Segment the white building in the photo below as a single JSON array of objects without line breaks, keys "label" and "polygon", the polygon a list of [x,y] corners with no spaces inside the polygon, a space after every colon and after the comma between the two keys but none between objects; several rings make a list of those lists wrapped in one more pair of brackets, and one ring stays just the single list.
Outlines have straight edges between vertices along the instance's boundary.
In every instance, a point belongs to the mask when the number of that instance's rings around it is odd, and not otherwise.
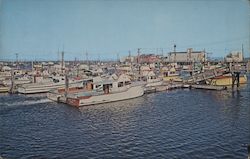
[{"label": "white building", "polygon": [[206,55],[205,51],[194,51],[192,50],[194,49],[190,48],[185,52],[170,52],[168,57],[166,61],[169,62],[179,62],[177,63],[184,62],[182,63],[189,62],[205,62],[206,60],[206,56],[204,55]]},{"label": "white building", "polygon": [[233,51],[225,57],[225,61],[228,62],[242,62],[243,60],[243,53],[240,51]]}]

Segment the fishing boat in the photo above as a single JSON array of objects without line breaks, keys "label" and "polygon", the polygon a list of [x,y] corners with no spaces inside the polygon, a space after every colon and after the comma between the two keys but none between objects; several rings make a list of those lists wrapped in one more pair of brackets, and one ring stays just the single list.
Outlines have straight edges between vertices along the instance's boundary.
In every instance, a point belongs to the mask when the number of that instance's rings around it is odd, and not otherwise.
[{"label": "fishing boat", "polygon": [[[16,84],[14,85],[18,85],[30,83],[32,82],[31,78],[28,76],[22,76],[18,75],[20,76],[15,76],[15,79],[14,77],[13,82]],[[9,78],[10,79],[3,80],[2,83],[7,86],[10,86],[11,84],[11,79]]]},{"label": "fishing boat", "polygon": [[149,71],[151,72],[148,72],[147,76],[144,78],[146,78],[145,82],[146,80],[146,84],[144,89],[145,93],[147,93],[156,92],[156,88],[157,88],[163,85],[163,79],[159,77],[157,77],[155,73],[153,71]]},{"label": "fishing boat", "polygon": [[[227,86],[232,85],[232,76],[231,74],[227,74],[225,75],[219,76],[211,79],[207,81],[209,82],[208,83],[212,84],[210,85],[219,86]],[[239,78],[239,83],[242,84],[246,84],[247,82],[247,78],[246,74],[241,74]]]},{"label": "fishing boat", "polygon": [[144,87],[145,83],[143,82],[132,82],[127,75],[123,74],[119,76],[118,80],[113,80],[107,79],[109,80],[103,80],[96,82],[90,83],[90,87],[94,88],[90,91],[84,91],[67,95],[66,102],[68,104],[77,107],[96,104],[111,102],[125,100],[142,96],[144,93]]},{"label": "fishing boat", "polygon": [[162,68],[162,71],[161,69],[163,76],[163,80],[166,81],[179,81],[177,82],[182,81],[180,75],[178,71],[173,67],[169,69],[165,67],[166,68]]},{"label": "fishing boat", "polygon": [[6,86],[0,84],[0,93],[5,93],[9,91],[10,89],[10,87]]},{"label": "fishing boat", "polygon": [[47,94],[47,98],[53,101],[57,102],[61,102],[66,103],[66,97],[65,99],[66,93],[68,94],[77,93],[85,91],[90,91],[92,90],[92,86],[91,84],[93,81],[93,79],[86,79],[82,81],[82,84],[72,86],[68,86],[70,87],[68,88],[67,89],[65,84],[64,88],[59,88],[51,89]]},{"label": "fishing boat", "polygon": [[163,84],[163,82],[162,78],[157,77],[155,73],[152,71],[148,72],[148,73],[146,77],[146,81],[147,83],[145,87],[151,87],[158,86]]},{"label": "fishing boat", "polygon": [[[65,88],[65,78],[64,76],[60,76],[58,77],[52,77],[48,79],[45,79],[35,83],[25,84],[23,84],[17,87],[19,88],[17,89],[18,93],[27,94],[42,93],[46,93],[53,89]],[[71,80],[69,83],[76,86],[81,84],[81,80]]]}]

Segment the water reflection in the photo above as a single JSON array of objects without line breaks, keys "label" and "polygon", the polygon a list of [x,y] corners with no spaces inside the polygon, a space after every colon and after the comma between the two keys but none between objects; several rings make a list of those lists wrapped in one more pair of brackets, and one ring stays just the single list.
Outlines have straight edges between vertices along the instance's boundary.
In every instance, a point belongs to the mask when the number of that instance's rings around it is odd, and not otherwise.
[{"label": "water reflection", "polygon": [[244,143],[250,142],[249,134],[250,130],[250,110],[249,85],[233,92],[230,89],[225,91],[214,91],[181,89],[167,92],[148,94],[141,97],[129,100],[77,108],[62,104],[51,102],[46,102],[43,97],[16,95],[8,95],[0,96],[1,103],[0,114],[1,123],[0,136],[0,155],[6,158],[123,158],[182,158],[186,159],[193,158],[204,158],[208,157],[215,158],[246,158],[247,153],[245,148],[241,146]]},{"label": "water reflection", "polygon": [[81,107],[78,109],[81,113],[82,117],[83,115],[89,123],[91,128],[95,130],[102,129],[103,125],[108,122],[108,127],[106,124],[106,128],[111,130],[107,133],[117,133],[125,131],[126,133],[126,129],[130,126],[128,125],[135,124],[136,126],[136,123],[130,123],[133,122],[137,122],[136,120],[132,121],[130,120],[133,118],[138,115],[139,115],[137,111],[139,107],[142,107],[145,100],[143,97],[133,99],[115,102],[102,104]]}]

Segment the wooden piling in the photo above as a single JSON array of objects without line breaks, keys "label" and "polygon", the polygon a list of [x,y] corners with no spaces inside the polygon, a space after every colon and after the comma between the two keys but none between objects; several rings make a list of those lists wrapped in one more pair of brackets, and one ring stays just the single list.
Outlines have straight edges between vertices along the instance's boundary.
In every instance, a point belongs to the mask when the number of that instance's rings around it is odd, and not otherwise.
[{"label": "wooden piling", "polygon": [[67,73],[65,75],[65,97],[67,97],[68,93],[69,85],[69,81]]},{"label": "wooden piling", "polygon": [[13,93],[11,94],[15,93],[15,85],[14,80],[15,78],[14,71],[15,70],[11,69],[11,84],[10,93]]}]

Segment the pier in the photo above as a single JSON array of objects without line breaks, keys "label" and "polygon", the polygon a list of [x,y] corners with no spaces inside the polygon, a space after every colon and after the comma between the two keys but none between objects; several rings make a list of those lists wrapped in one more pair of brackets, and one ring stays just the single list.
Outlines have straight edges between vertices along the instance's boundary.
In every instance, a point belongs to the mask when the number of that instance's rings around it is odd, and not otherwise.
[{"label": "pier", "polygon": [[[245,74],[247,71],[247,64],[245,63],[228,63],[227,66],[225,66],[209,70],[204,70],[206,71],[194,74],[193,74],[187,79],[183,80],[184,83],[189,84],[194,88],[204,89],[221,90],[224,88],[222,87],[217,87],[211,86],[211,83],[209,83],[209,78],[210,79],[211,79],[222,76],[228,74],[230,74],[232,78],[232,82],[231,86],[234,90],[235,84],[237,87],[237,89],[240,85],[240,74]],[[201,84],[198,83],[203,82],[204,84],[204,81],[208,82],[206,85],[205,85],[201,83]]]}]

